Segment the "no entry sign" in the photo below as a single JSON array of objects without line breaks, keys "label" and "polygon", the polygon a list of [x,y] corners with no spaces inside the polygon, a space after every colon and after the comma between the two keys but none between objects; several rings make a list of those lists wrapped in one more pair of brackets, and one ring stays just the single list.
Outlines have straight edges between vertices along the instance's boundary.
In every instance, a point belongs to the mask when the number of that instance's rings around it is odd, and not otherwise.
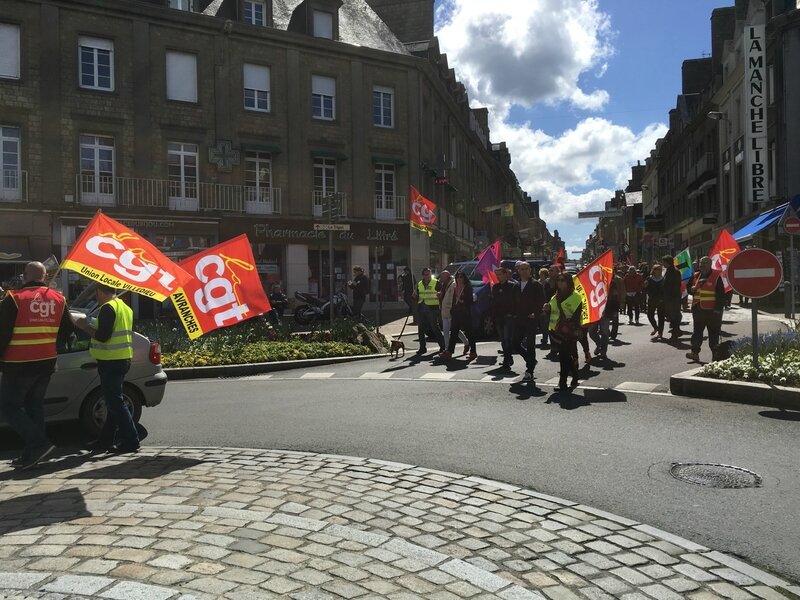
[{"label": "no entry sign", "polygon": [[800,231],[800,218],[794,217],[788,217],[784,222],[783,228],[785,232],[791,235],[797,235]]},{"label": "no entry sign", "polygon": [[744,297],[753,298],[761,298],[772,294],[779,286],[782,280],[782,265],[775,255],[768,251],[756,248],[749,248],[741,251],[732,258],[728,266],[727,274],[733,290]]}]

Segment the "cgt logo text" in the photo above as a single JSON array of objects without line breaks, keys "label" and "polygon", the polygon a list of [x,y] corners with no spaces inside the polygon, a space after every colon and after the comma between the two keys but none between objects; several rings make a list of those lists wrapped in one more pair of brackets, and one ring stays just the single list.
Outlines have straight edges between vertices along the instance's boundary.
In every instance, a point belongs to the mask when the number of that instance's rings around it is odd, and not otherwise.
[{"label": "cgt logo text", "polygon": [[143,283],[158,275],[158,283],[166,290],[172,292],[175,277],[154,264],[145,262],[131,250],[126,248],[124,244],[113,238],[96,235],[89,239],[86,244],[87,250],[96,256],[115,261],[113,268],[115,272],[131,281],[138,283]]},{"label": "cgt logo text", "polygon": [[234,287],[230,280],[223,276],[227,271],[225,262],[219,255],[209,255],[200,259],[195,268],[195,276],[202,285],[201,289],[197,290],[194,295],[194,300],[199,310],[206,314],[212,313],[216,324],[220,326],[226,325],[229,320],[241,321],[248,315],[250,308],[245,304],[240,305],[234,291]]},{"label": "cgt logo text", "polygon": [[42,301],[41,297],[38,293],[28,307],[31,313],[36,314],[45,319],[55,315],[56,309],[56,302],[53,300],[49,301]]},{"label": "cgt logo text", "polygon": [[589,269],[589,281],[592,288],[589,294],[589,302],[594,309],[604,305],[606,303],[608,294],[603,275],[603,267],[596,265]]}]

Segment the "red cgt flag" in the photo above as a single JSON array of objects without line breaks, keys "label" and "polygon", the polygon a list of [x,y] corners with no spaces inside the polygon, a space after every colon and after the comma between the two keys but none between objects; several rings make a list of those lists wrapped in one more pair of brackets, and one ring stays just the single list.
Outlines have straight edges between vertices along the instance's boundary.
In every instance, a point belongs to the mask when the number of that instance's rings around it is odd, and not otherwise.
[{"label": "red cgt flag", "polygon": [[559,248],[559,250],[553,262],[552,266],[560,266],[563,268],[565,264],[565,254],[563,248]]},{"label": "red cgt flag", "polygon": [[598,321],[603,315],[610,291],[611,281],[613,274],[613,255],[611,250],[607,250],[573,277],[576,292],[582,296],[582,326]]},{"label": "red cgt flag", "polygon": [[731,259],[742,250],[733,237],[727,230],[722,229],[715,244],[710,253],[712,261],[712,269],[721,271],[721,275],[725,288],[726,293],[732,290],[727,274],[728,265]]},{"label": "red cgt flag", "polygon": [[193,275],[195,279],[172,297],[172,302],[191,340],[213,330],[235,324],[270,311],[271,306],[260,281],[248,237],[244,234],[181,261],[180,266]]},{"label": "red cgt flag", "polygon": [[435,212],[437,207],[435,203],[422,196],[414,186],[410,186],[410,222],[411,226],[426,233],[429,237],[432,236],[432,228],[437,218]]},{"label": "red cgt flag", "polygon": [[162,301],[185,286],[192,280],[192,276],[168,258],[154,246],[127,227],[99,211],[62,262],[62,268],[72,270],[90,279],[117,289],[123,289]]}]

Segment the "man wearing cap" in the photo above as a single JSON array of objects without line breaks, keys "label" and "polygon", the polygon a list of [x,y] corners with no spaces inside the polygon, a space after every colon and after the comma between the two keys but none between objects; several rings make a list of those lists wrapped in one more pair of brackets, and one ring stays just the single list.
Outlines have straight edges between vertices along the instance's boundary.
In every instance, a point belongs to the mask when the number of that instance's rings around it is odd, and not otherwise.
[{"label": "man wearing cap", "polygon": [[31,262],[25,266],[22,289],[10,291],[0,304],[0,369],[3,374],[0,380],[0,406],[5,419],[24,441],[25,447],[20,457],[11,462],[14,468],[31,469],[47,457],[55,449],[45,434],[44,397],[56,365],[58,345],[64,342],[73,331],[73,324],[63,296],[45,284],[46,270],[41,262]]},{"label": "man wearing cap", "polygon": [[118,296],[113,288],[98,283],[96,290],[96,298],[100,309],[95,324],[83,319],[75,324],[91,337],[90,354],[97,362],[97,369],[107,410],[106,420],[97,442],[93,445],[93,449],[107,451],[117,454],[136,452],[140,444],[137,430],[132,416],[124,402],[123,393],[124,378],[130,368],[133,355],[133,312]]}]

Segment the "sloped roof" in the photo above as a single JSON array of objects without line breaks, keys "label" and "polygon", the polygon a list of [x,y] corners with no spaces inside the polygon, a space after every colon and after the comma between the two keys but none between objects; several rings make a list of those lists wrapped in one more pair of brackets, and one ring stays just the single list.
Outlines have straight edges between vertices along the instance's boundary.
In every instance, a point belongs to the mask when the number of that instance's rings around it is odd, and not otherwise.
[{"label": "sloped roof", "polygon": [[[339,41],[348,44],[408,55],[408,51],[404,45],[364,0],[343,0],[343,4],[339,11]],[[287,30],[293,11],[301,4],[303,0],[273,0],[273,17],[275,29]]]}]

